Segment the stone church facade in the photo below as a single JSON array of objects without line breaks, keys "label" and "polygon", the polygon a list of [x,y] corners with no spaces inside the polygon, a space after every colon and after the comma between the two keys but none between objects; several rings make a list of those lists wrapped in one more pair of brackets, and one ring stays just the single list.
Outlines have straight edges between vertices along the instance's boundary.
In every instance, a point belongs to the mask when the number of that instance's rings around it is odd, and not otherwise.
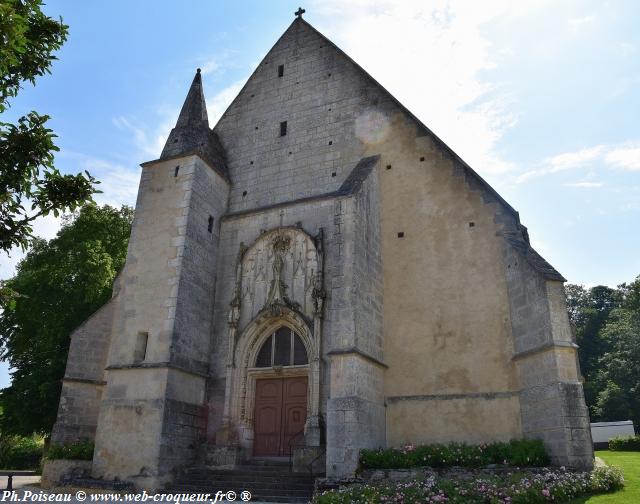
[{"label": "stone church facade", "polygon": [[301,464],[319,463],[329,476],[340,477],[354,473],[360,449],[418,443],[461,441],[473,443],[524,438],[542,438],[555,464],[584,467],[592,464],[590,430],[561,275],[533,250],[517,212],[459,157],[350,58],[299,16],[271,49],[214,128],[209,128],[200,72],[196,74],[176,124],[159,159],[143,165],[126,265],[115,282],[112,299],[73,333],[53,442],[61,443],[86,438],[96,441],[91,475],[98,478],[127,480],[142,488],[159,488],[171,481],[180,469],[199,464],[230,466],[255,457],[294,456]]}]

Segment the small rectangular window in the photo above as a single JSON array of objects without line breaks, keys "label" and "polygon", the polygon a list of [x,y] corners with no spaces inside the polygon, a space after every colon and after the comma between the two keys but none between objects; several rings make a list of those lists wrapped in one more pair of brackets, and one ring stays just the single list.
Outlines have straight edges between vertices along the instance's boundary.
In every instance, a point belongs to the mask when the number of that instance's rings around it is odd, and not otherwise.
[{"label": "small rectangular window", "polygon": [[287,121],[284,121],[280,123],[280,136],[286,136],[287,132]]},{"label": "small rectangular window", "polygon": [[209,233],[211,233],[213,228],[214,218],[211,216],[209,216],[208,221],[208,226],[207,228]]},{"label": "small rectangular window", "polygon": [[284,73],[284,66],[283,64],[278,66],[278,77],[283,77]]},{"label": "small rectangular window", "polygon": [[148,341],[148,332],[139,332],[137,335],[135,344],[134,353],[134,363],[139,363],[143,362],[146,358],[147,347]]}]

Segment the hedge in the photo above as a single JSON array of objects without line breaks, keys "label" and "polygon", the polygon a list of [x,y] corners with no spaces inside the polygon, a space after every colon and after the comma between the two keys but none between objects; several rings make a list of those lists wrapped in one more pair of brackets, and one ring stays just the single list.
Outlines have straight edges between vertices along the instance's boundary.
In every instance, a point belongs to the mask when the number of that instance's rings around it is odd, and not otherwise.
[{"label": "hedge", "polygon": [[541,467],[549,465],[549,458],[541,440],[511,440],[510,441],[476,445],[470,445],[462,443],[438,444],[423,445],[419,446],[407,445],[400,449],[390,449],[362,450],[360,454],[360,469],[388,469],[426,466],[436,468],[453,466],[472,467],[480,467],[495,464],[500,464],[521,467]]},{"label": "hedge", "polygon": [[635,436],[629,436],[625,437],[621,436],[610,439],[608,445],[609,450],[616,451],[640,451],[640,434]]},{"label": "hedge", "polygon": [[0,435],[0,469],[11,469],[22,470],[37,469],[43,454],[44,441],[42,437],[37,435],[29,436],[7,435]]}]

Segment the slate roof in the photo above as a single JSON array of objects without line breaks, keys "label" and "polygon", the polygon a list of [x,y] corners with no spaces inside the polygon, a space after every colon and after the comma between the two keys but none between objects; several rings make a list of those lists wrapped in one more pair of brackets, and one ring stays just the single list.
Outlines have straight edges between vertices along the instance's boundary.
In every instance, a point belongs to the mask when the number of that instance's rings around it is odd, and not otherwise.
[{"label": "slate roof", "polygon": [[185,100],[175,127],[171,131],[161,155],[159,159],[164,159],[191,154],[197,154],[228,179],[224,150],[216,134],[209,127],[208,118],[202,84],[201,71],[198,69]]}]

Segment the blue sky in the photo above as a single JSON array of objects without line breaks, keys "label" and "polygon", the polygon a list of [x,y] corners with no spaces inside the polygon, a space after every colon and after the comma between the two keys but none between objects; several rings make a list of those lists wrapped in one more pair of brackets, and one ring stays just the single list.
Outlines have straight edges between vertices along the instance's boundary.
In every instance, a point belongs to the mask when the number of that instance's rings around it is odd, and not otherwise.
[{"label": "blue sky", "polygon": [[[640,3],[632,1],[475,1],[308,0],[304,17],[354,58],[496,188],[518,210],[537,250],[572,283],[616,285],[640,275],[640,49]],[[182,103],[196,67],[202,67],[210,121],[214,124],[263,56],[292,21],[299,2],[115,1],[55,0],[44,8],[49,15],[63,17],[71,32],[50,75],[37,80],[37,86],[26,85],[0,120],[12,120],[32,109],[53,116],[50,125],[58,135],[57,166],[68,173],[86,169],[103,181],[99,203],[134,204],[141,162],[157,158]],[[55,236],[60,220],[48,216],[36,224],[37,233],[48,238]],[[0,278],[10,277],[21,254],[0,255]],[[8,382],[6,367],[0,367],[0,387]]]}]

